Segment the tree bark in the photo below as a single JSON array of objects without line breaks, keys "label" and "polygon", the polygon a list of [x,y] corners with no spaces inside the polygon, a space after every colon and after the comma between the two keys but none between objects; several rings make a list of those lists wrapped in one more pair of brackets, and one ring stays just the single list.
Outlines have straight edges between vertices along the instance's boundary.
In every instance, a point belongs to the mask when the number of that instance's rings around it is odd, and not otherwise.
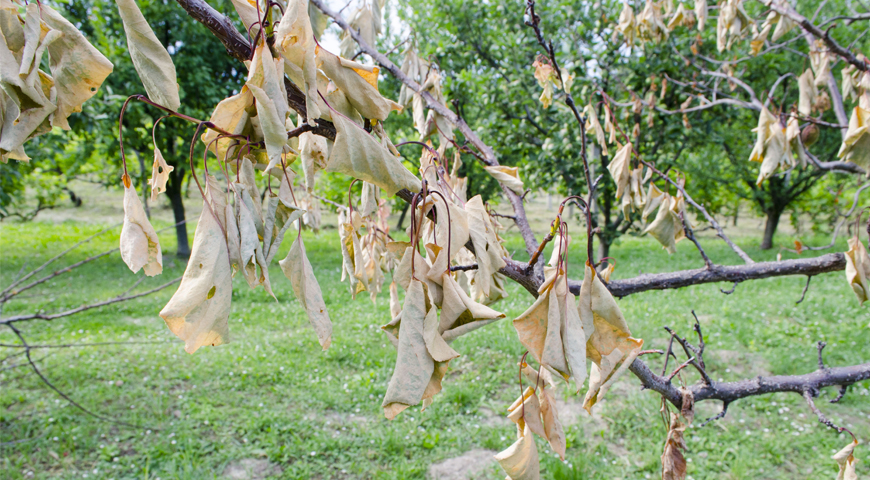
[{"label": "tree bark", "polygon": [[782,210],[776,208],[772,208],[766,211],[766,221],[764,234],[761,246],[761,250],[767,250],[773,248],[773,239],[777,229],[780,218],[783,212]]}]

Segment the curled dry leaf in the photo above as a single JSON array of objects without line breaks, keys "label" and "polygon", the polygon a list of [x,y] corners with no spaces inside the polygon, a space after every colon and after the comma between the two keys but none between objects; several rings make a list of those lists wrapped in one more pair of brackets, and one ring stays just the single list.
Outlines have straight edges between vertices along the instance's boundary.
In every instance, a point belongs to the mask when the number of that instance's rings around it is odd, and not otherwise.
[{"label": "curled dry leaf", "polygon": [[588,391],[584,401],[584,408],[590,412],[592,408],[606,393],[618,377],[627,370],[639,353],[644,340],[632,338],[627,322],[611,294],[594,273],[591,266],[587,263],[579,297],[579,314],[588,339],[586,348],[587,356],[594,364],[591,369]]},{"label": "curled dry leaf", "polygon": [[845,272],[847,281],[859,300],[860,304],[870,300],[870,258],[863,244],[857,235],[848,240],[849,251],[845,252],[846,264]]},{"label": "curled dry leaf", "polygon": [[327,138],[306,132],[299,136],[299,145],[302,168],[304,175],[306,188],[310,191],[313,191],[316,173],[326,168],[329,156]]},{"label": "curled dry leaf", "polygon": [[306,311],[309,320],[317,336],[322,349],[326,350],[331,343],[332,331],[332,325],[322,295],[321,289],[308,259],[302,238],[298,236],[292,245],[285,259],[280,261],[279,264],[286,277],[290,280],[295,296]]},{"label": "curled dry leaf", "polygon": [[308,0],[289,0],[275,34],[275,49],[285,59],[284,68],[290,79],[306,93],[306,109],[309,123],[321,115],[317,101],[319,97],[317,90],[317,68],[315,58],[316,45],[312,26],[309,15]]},{"label": "curled dry leaf", "polygon": [[450,273],[445,272],[442,279],[443,295],[441,317],[437,332],[442,335],[446,342],[450,342],[460,336],[505,317],[505,315],[479,303],[473,301],[459,285]]},{"label": "curled dry leaf", "polygon": [[213,176],[209,176],[206,189],[205,205],[203,209],[195,232],[191,256],[178,289],[160,313],[170,330],[185,342],[185,350],[189,353],[193,353],[202,346],[207,345],[216,346],[228,342],[228,319],[231,309],[232,287],[232,276],[225,233],[218,219],[219,212],[226,212],[226,206],[222,190]]},{"label": "curled dry leaf", "polygon": [[56,100],[57,108],[51,120],[51,125],[66,130],[70,129],[67,119],[73,113],[82,111],[82,104],[93,96],[106,78],[113,71],[113,65],[104,55],[94,48],[77,28],[49,6],[41,4],[39,10],[42,21],[51,28],[59,31],[62,35],[48,46],[50,70],[55,83],[57,96]]},{"label": "curled dry leaf", "polygon": [[813,106],[819,93],[814,81],[813,73],[811,69],[807,69],[798,79],[799,95],[799,102],[798,111],[805,116],[809,116],[812,112]]},{"label": "curled dry leaf", "polygon": [[620,33],[624,36],[626,44],[629,46],[634,46],[637,33],[637,27],[635,13],[629,2],[624,0],[622,9],[619,16],[617,25],[614,28],[614,36],[616,32]]},{"label": "curled dry leaf", "polygon": [[267,172],[280,164],[288,138],[284,120],[279,115],[278,110],[269,95],[262,89],[254,85],[247,84],[257,102],[257,115],[263,134],[269,159],[269,163],[265,170]]},{"label": "curled dry leaf", "polygon": [[395,368],[382,404],[386,418],[391,420],[407,407],[420,403],[434,371],[434,361],[427,348],[424,335],[424,326],[427,312],[423,285],[419,280],[411,279],[401,314],[401,326],[398,337],[398,350]]},{"label": "curled dry leaf", "polygon": [[147,276],[154,276],[162,273],[162,253],[157,234],[147,218],[139,198],[128,177],[124,176],[125,191],[123,203],[125,214],[122,230],[120,236],[120,249],[121,257],[130,269],[136,274],[141,267]]},{"label": "curled dry leaf", "polygon": [[536,445],[531,431],[527,425],[523,428],[518,425],[517,441],[507,449],[495,455],[494,457],[507,474],[509,480],[540,480],[540,469],[539,458]]},{"label": "curled dry leaf", "polygon": [[366,131],[342,115],[336,114],[332,118],[336,129],[336,139],[330,153],[326,171],[342,173],[371,183],[383,189],[387,195],[393,195],[399,190],[404,188],[410,191],[418,191],[421,187],[421,181],[404,166],[398,158],[394,156],[379,142]]},{"label": "curled dry leaf", "polygon": [[[659,209],[655,219],[643,230],[642,234],[648,233],[654,238],[671,254],[676,253],[676,241],[682,238],[683,229],[681,220],[678,214],[680,210],[680,202],[665,192],[661,197]],[[646,209],[644,214],[647,214]]]},{"label": "curled dry leaf", "polygon": [[[254,97],[248,87],[243,85],[241,91],[237,94],[226,98],[219,102],[215,108],[209,121],[219,128],[232,133],[240,134],[248,120],[246,109],[253,104]],[[212,144],[211,151],[221,159],[226,158],[227,149],[235,140],[226,137]],[[207,146],[219,136],[219,132],[208,128],[202,136],[202,140]]]},{"label": "curled dry leaf", "polygon": [[598,120],[598,117],[592,104],[588,104],[584,109],[584,115],[586,115],[586,120],[585,129],[586,133],[594,133],[596,141],[602,150],[603,156],[608,156],[606,133]]},{"label": "curled dry leaf", "polygon": [[166,184],[169,178],[169,175],[175,168],[167,164],[159,148],[154,147],[154,161],[152,167],[152,176],[147,180],[151,188],[151,200],[152,202],[156,201],[159,194],[166,191]]},{"label": "curled dry leaf", "polygon": [[518,195],[523,195],[524,191],[524,186],[518,175],[518,167],[496,166],[488,166],[484,168],[492,177],[503,185],[511,190]]},{"label": "curled dry leaf", "polygon": [[662,480],[684,480],[686,477],[686,470],[687,464],[682,452],[686,449],[684,433],[687,426],[681,419],[678,414],[671,412],[670,419],[669,429],[663,453],[661,457],[662,465]]},{"label": "curled dry leaf", "polygon": [[134,0],[116,0],[127,38],[128,49],[135,68],[144,86],[149,99],[171,110],[178,111],[180,103],[175,67],[169,54],[157,38]]},{"label": "curled dry leaf", "polygon": [[632,143],[627,143],[626,145],[619,147],[617,152],[609,164],[607,168],[617,186],[616,198],[618,199],[622,197],[629,183],[630,177],[630,160],[632,153]]},{"label": "curled dry leaf", "polygon": [[523,395],[515,400],[508,408],[508,419],[517,424],[519,428],[524,429],[528,427],[532,432],[545,439],[547,438],[541,416],[541,407],[535,388],[529,386],[523,393]]},{"label": "curled dry leaf", "polygon": [[870,176],[870,93],[864,93],[859,100],[859,105],[855,106],[850,117],[849,126],[838,153],[838,157],[861,166]]},{"label": "curled dry leaf", "polygon": [[838,473],[837,480],[857,480],[856,465],[855,467],[856,460],[853,454],[855,448],[858,444],[857,440],[855,440],[833,456],[832,457],[838,464],[839,469]]},{"label": "curled dry leaf", "polygon": [[697,24],[699,32],[703,32],[707,18],[707,12],[708,6],[706,0],[695,0],[694,5],[694,12],[697,20]]},{"label": "curled dry leaf", "polygon": [[554,282],[557,275],[556,270],[552,269],[539,290],[539,295],[535,302],[524,312],[512,322],[516,330],[520,341],[540,364],[553,370],[566,379],[571,375],[565,356],[564,347],[561,334],[561,320],[562,310],[557,298],[553,293]]},{"label": "curled dry leaf", "polygon": [[322,70],[346,96],[351,105],[364,117],[384,121],[393,109],[401,112],[402,106],[382,96],[377,89],[378,67],[368,66],[334,55],[321,48],[316,47],[316,60],[318,65]]},{"label": "curled dry leaf", "polygon": [[544,429],[545,437],[550,445],[551,449],[558,454],[561,460],[565,461],[566,445],[566,438],[557,412],[555,399],[550,389],[542,388],[540,391],[540,411]]}]

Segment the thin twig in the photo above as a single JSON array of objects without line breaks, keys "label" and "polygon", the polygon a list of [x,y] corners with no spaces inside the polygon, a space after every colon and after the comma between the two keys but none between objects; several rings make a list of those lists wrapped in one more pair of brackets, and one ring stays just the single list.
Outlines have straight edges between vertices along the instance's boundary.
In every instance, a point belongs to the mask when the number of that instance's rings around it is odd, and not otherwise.
[{"label": "thin twig", "polygon": [[852,436],[853,440],[857,442],[855,435],[847,428],[838,426],[828,419],[814,403],[812,393],[808,390],[804,390],[803,396],[809,407],[817,416],[820,423],[837,431],[838,433],[847,432]]},{"label": "thin twig", "polygon": [[801,298],[795,304],[799,304],[803,302],[807,293],[810,283],[811,280],[813,276],[808,274],[807,278],[805,286],[804,286]]},{"label": "thin twig", "polygon": [[9,317],[0,320],[0,325],[11,325],[16,322],[35,319],[50,321],[55,319],[72,315],[88,310],[149,295],[181,281],[182,277],[179,277],[171,281],[148,291],[134,295],[118,297],[105,301],[87,305],[83,305],[76,308],[49,315],[39,313],[37,314],[28,314]]}]

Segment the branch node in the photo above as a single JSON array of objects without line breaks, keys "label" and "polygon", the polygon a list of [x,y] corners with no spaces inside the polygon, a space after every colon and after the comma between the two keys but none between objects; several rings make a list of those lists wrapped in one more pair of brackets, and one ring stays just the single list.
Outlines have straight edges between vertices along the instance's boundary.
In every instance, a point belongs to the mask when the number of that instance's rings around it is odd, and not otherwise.
[{"label": "branch node", "polygon": [[823,360],[823,349],[827,346],[826,342],[822,341],[817,342],[818,358],[818,370],[824,370],[827,368],[826,367]]}]

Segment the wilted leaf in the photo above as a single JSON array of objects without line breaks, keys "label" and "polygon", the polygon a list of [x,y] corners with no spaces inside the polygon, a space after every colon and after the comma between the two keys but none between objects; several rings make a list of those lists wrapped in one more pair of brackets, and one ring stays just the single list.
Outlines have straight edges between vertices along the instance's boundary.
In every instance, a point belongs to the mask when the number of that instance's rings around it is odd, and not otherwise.
[{"label": "wilted leaf", "polygon": [[294,294],[307,313],[308,318],[317,336],[322,349],[326,350],[330,345],[332,337],[332,326],[321,291],[320,287],[307,256],[302,238],[298,236],[292,245],[285,259],[280,261],[279,264],[286,277],[290,279]]},{"label": "wilted leaf", "polygon": [[523,195],[524,191],[524,186],[518,175],[518,167],[496,166],[488,166],[484,168],[493,178],[518,195]]},{"label": "wilted leaf", "polygon": [[540,480],[540,470],[539,459],[535,442],[531,431],[528,427],[522,428],[518,424],[518,440],[507,449],[493,456],[508,475],[508,480]]},{"label": "wilted leaf", "polygon": [[166,184],[170,174],[175,168],[167,164],[159,148],[154,147],[154,161],[152,167],[152,175],[149,179],[148,182],[151,188],[151,201],[153,202],[157,200],[158,194],[166,191]]},{"label": "wilted leaf", "polygon": [[279,112],[272,100],[264,90],[251,84],[247,84],[257,102],[257,110],[259,122],[263,134],[267,152],[269,157],[269,163],[265,170],[267,172],[281,163],[282,157],[288,138],[284,120],[279,116]]},{"label": "wilted leaf", "polygon": [[316,60],[318,65],[323,71],[347,97],[348,100],[363,117],[385,121],[392,110],[402,111],[402,106],[384,97],[378,92],[377,83],[378,67],[367,66],[332,54],[319,47],[316,50]]},{"label": "wilted leaf", "polygon": [[584,401],[584,407],[588,412],[603,397],[617,378],[627,369],[637,356],[643,344],[643,340],[632,338],[627,324],[619,308],[611,294],[594,273],[591,266],[587,263],[578,301],[579,314],[588,339],[586,349],[587,355],[594,363],[591,369],[588,392]]},{"label": "wilted leaf", "polygon": [[120,251],[122,259],[135,274],[141,267],[147,276],[154,276],[162,273],[162,254],[157,234],[147,218],[139,198],[128,177],[124,176],[125,185],[124,204],[125,217],[120,237]]},{"label": "wilted leaf", "polygon": [[557,298],[553,293],[554,282],[557,275],[554,268],[548,275],[540,289],[538,298],[528,309],[514,320],[513,324],[518,334],[520,342],[525,346],[536,360],[546,367],[551,368],[567,379],[570,375],[570,370],[566,361],[561,331],[562,321],[562,310]]},{"label": "wilted leaf", "polygon": [[[226,98],[217,104],[210,118],[210,122],[219,128],[226,131],[237,134],[241,133],[241,129],[249,118],[246,109],[253,104],[254,98],[249,88],[243,85],[241,91],[237,94]],[[228,138],[219,140],[212,144],[211,151],[217,155],[220,159],[224,159],[226,155],[226,150],[230,144],[235,140]],[[217,131],[209,129],[202,135],[202,141],[207,145],[211,144],[219,135]]]},{"label": "wilted leaf", "polygon": [[196,230],[190,259],[178,289],[160,313],[170,330],[185,342],[185,350],[189,353],[193,353],[203,345],[219,345],[228,342],[228,318],[230,313],[232,292],[232,276],[225,234],[214,212],[226,212],[226,203],[223,199],[223,194],[214,177],[209,175],[205,197],[212,207],[204,206]]},{"label": "wilted leaf", "polygon": [[144,86],[149,99],[173,111],[177,111],[180,106],[178,87],[175,67],[169,54],[157,38],[134,0],[116,0],[124,27],[127,39],[128,50],[135,68]]},{"label": "wilted leaf", "polygon": [[660,207],[654,220],[643,230],[642,234],[648,233],[654,238],[671,254],[676,252],[676,242],[682,231],[682,223],[678,215],[678,210],[674,210],[680,206],[676,199],[665,193],[661,197]]},{"label": "wilted leaf", "polygon": [[314,33],[310,19],[307,0],[289,0],[275,34],[275,49],[286,61],[284,66],[294,83],[300,87],[305,94],[307,115],[309,124],[321,115],[320,109],[317,103],[319,97],[317,89],[317,67],[315,61],[315,44]]},{"label": "wilted leaf", "polygon": [[799,105],[798,110],[802,115],[809,116],[812,112],[813,105],[814,105],[819,91],[815,85],[812,70],[808,69],[798,78],[799,96]]},{"label": "wilted leaf", "polygon": [[845,252],[846,264],[845,272],[848,283],[857,296],[861,305],[870,298],[870,258],[863,244],[857,235],[848,240],[849,251]]},{"label": "wilted leaf", "polygon": [[305,132],[299,136],[299,146],[302,168],[305,178],[305,185],[309,191],[313,191],[315,178],[317,172],[326,168],[329,156],[327,139],[309,132]]},{"label": "wilted leaf", "polygon": [[855,440],[833,456],[832,458],[838,463],[839,468],[837,480],[856,480],[858,479],[855,466],[856,460],[853,454],[855,448],[858,444],[857,440]]},{"label": "wilted leaf", "polygon": [[620,147],[607,167],[613,179],[617,186],[616,198],[618,199],[622,197],[629,183],[630,173],[630,160],[632,153],[632,143]]},{"label": "wilted leaf", "polygon": [[473,301],[458,284],[449,273],[444,272],[442,281],[443,295],[440,325],[438,327],[438,332],[442,334],[445,341],[450,342],[458,337],[483,326],[505,317],[505,315],[490,308]]},{"label": "wilted leaf", "polygon": [[342,173],[371,183],[383,189],[387,195],[394,195],[398,190],[405,188],[411,191],[419,191],[421,187],[421,181],[404,166],[398,158],[394,156],[373,137],[363,129],[342,115],[333,115],[333,120],[336,130],[336,139],[331,151],[326,171]]},{"label": "wilted leaf", "polygon": [[859,105],[855,106],[850,117],[849,126],[837,156],[845,161],[849,161],[860,166],[870,175],[870,97],[866,92],[859,101]]},{"label": "wilted leaf", "polygon": [[519,428],[523,429],[527,427],[534,433],[545,439],[547,438],[541,416],[540,403],[536,393],[536,389],[530,386],[523,392],[523,396],[515,400],[508,408],[508,419],[517,424]]},{"label": "wilted leaf", "polygon": [[552,450],[559,455],[561,460],[565,461],[566,442],[566,438],[557,412],[555,399],[550,389],[542,388],[540,391],[540,410],[545,436]]},{"label": "wilted leaf", "polygon": [[391,419],[410,406],[420,403],[434,370],[434,361],[427,348],[424,336],[424,327],[426,315],[425,294],[423,285],[420,281],[412,279],[406,296],[401,315],[401,326],[399,330],[398,349],[396,364],[382,405],[387,419]]},{"label": "wilted leaf", "polygon": [[112,63],[93,46],[76,27],[47,5],[39,4],[41,19],[50,27],[63,34],[49,46],[50,68],[57,91],[57,109],[51,119],[51,125],[66,130],[70,129],[67,118],[73,113],[82,111],[81,105],[93,96],[113,69]]}]

